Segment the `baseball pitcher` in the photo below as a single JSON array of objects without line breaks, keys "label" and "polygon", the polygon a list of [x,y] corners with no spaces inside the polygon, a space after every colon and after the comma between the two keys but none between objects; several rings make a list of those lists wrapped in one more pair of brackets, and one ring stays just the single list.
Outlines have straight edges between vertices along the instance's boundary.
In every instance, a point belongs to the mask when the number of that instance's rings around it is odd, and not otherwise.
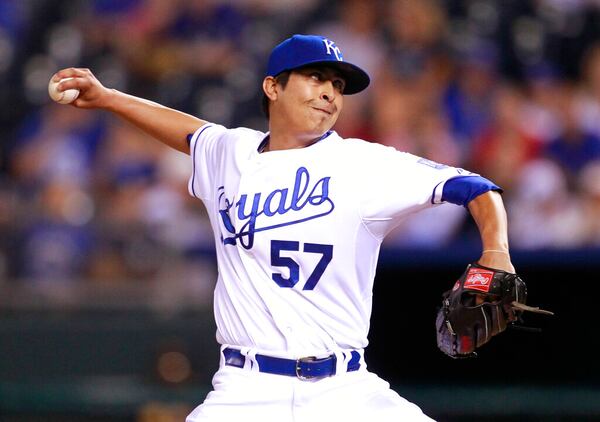
[{"label": "baseball pitcher", "polygon": [[[80,90],[72,106],[108,110],[168,145],[191,156],[194,168],[189,180],[189,193],[205,204],[214,232],[219,274],[214,293],[214,309],[220,353],[220,367],[213,379],[213,390],[187,418],[187,422],[214,421],[310,422],[321,421],[431,421],[420,409],[391,390],[389,384],[367,369],[364,358],[371,311],[373,282],[382,239],[406,216],[445,201],[467,207],[480,229],[483,251],[476,265],[484,271],[469,277],[460,292],[474,286],[473,307],[491,303],[483,293],[494,272],[515,276],[508,249],[506,214],[497,185],[478,175],[360,139],[342,139],[332,128],[343,108],[344,96],[356,94],[368,87],[370,78],[361,68],[345,60],[337,43],[323,36],[295,35],[273,48],[263,82],[264,106],[270,123],[266,134],[249,128],[229,128],[104,87],[88,69],[72,68],[57,71],[52,80],[59,83],[57,91]],[[468,345],[466,336],[457,334],[456,310],[448,304],[438,315],[437,331],[440,348],[454,358],[469,354],[484,342],[481,335]],[[524,304],[523,294],[496,308],[490,319],[506,313],[504,328],[518,316],[513,304]],[[501,296],[520,287],[513,284],[496,293]]]}]

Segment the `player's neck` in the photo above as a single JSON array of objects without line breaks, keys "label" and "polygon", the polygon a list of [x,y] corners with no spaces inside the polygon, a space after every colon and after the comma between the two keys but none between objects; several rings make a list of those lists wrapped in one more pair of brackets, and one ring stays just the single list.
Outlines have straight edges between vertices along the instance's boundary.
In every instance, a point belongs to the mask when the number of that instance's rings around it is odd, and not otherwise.
[{"label": "player's neck", "polygon": [[299,133],[295,133],[288,130],[279,130],[271,125],[268,142],[262,152],[281,150],[295,149],[304,148],[311,145],[319,140],[322,136],[322,134],[314,135],[316,134]]}]

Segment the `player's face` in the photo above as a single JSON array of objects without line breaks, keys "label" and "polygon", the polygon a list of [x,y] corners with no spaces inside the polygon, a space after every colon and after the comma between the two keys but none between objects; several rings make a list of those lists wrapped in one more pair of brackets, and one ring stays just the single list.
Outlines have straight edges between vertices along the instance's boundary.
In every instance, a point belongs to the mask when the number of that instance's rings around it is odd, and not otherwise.
[{"label": "player's face", "polygon": [[323,67],[308,67],[291,72],[286,88],[281,90],[277,102],[277,112],[287,121],[288,129],[301,134],[311,139],[319,137],[333,127],[343,106],[343,93],[345,86],[345,81],[335,69]]}]

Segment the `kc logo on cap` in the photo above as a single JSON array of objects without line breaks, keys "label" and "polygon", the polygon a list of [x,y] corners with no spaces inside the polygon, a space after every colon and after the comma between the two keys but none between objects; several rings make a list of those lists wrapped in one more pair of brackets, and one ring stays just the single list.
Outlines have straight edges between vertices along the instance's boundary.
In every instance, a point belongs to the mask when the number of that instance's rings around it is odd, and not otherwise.
[{"label": "kc logo on cap", "polygon": [[329,40],[325,38],[322,40],[325,45],[327,50],[327,54],[330,55],[332,51],[335,55],[338,61],[343,61],[343,56],[340,49],[336,46],[334,41]]}]

